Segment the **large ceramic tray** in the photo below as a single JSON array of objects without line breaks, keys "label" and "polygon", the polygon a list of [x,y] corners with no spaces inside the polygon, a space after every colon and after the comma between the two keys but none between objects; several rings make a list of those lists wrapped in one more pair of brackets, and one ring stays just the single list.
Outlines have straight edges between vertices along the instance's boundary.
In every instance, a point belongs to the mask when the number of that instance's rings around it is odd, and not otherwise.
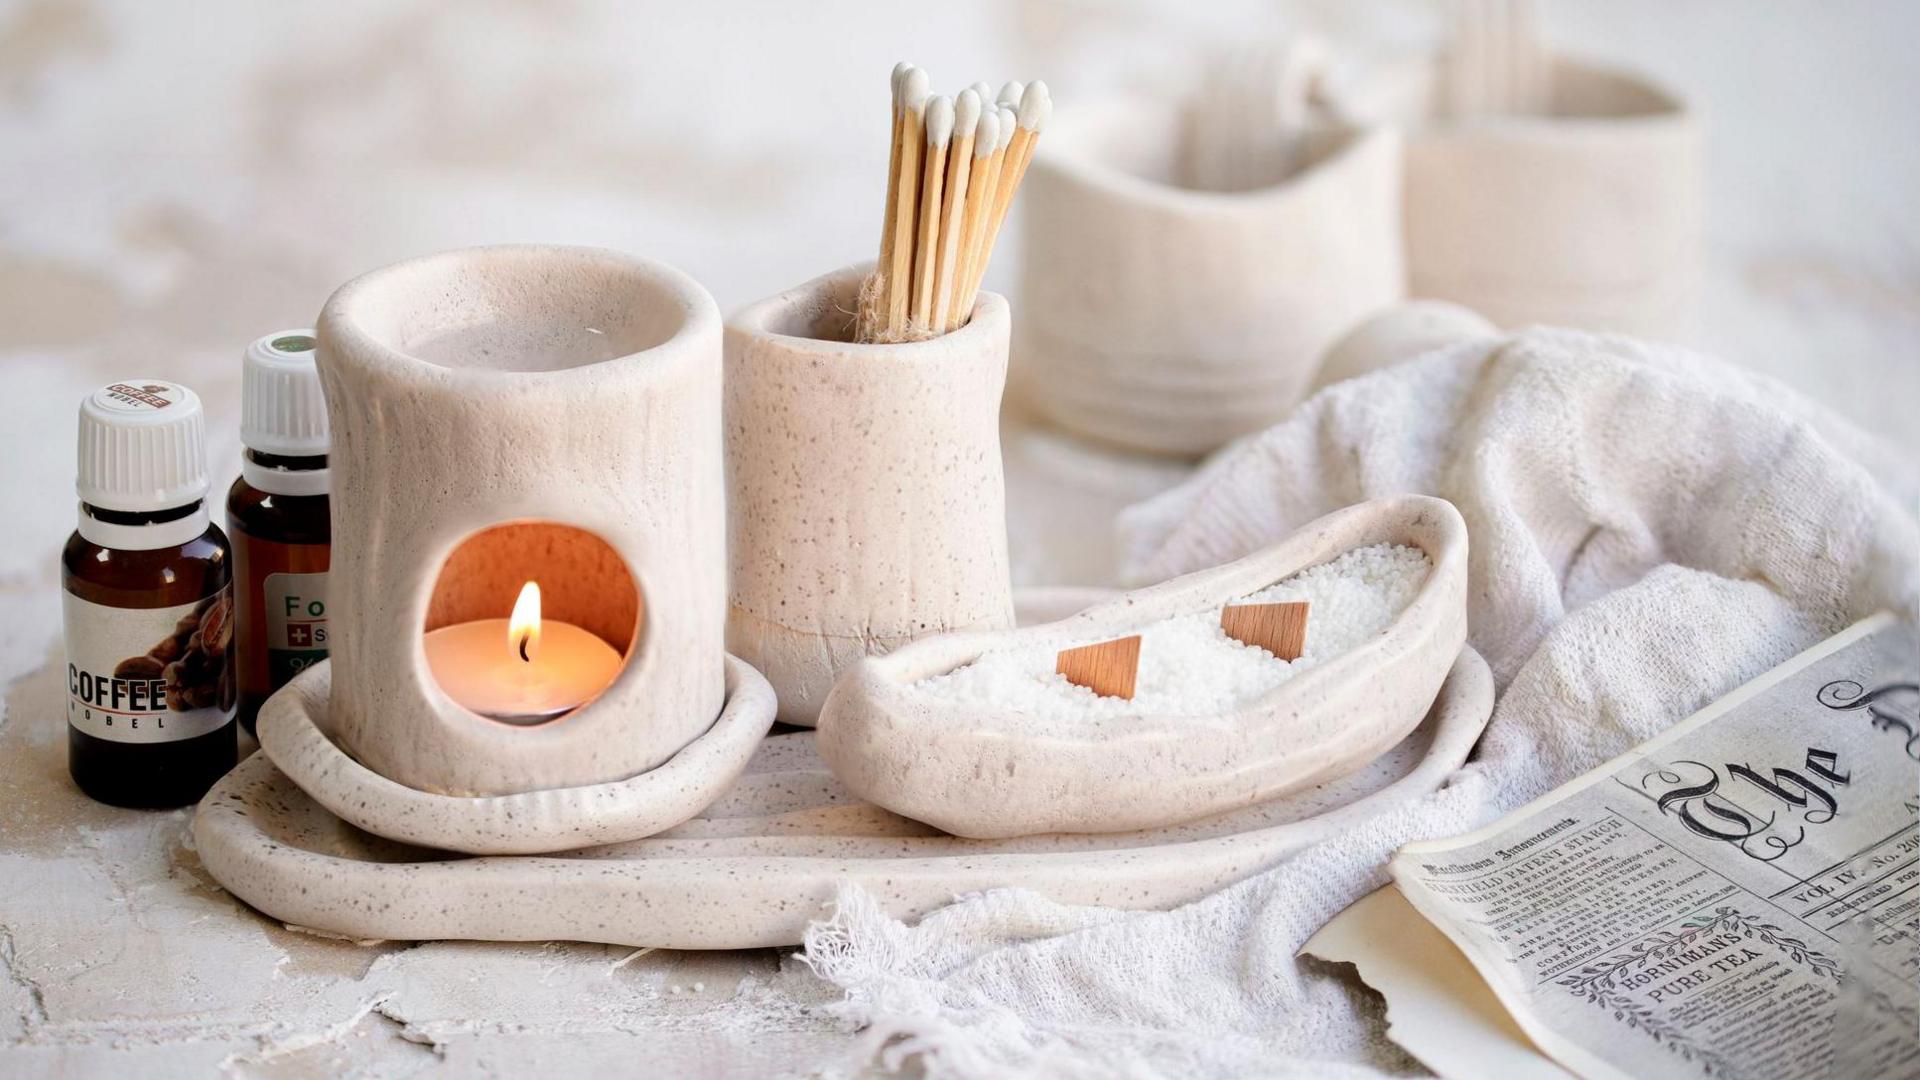
[{"label": "large ceramic tray", "polygon": [[1256,872],[1289,852],[1347,829],[1376,813],[1433,791],[1463,762],[1491,712],[1494,685],[1484,661],[1469,649],[1461,654],[1425,721],[1404,741],[1361,770],[1272,802],[1174,827],[1120,834],[1039,836],[993,841],[959,839],[856,800],[835,780],[814,751],[812,732],[767,738],[731,790],[696,818],[652,838],[557,855],[464,857],[398,844],[365,833],[335,818],[256,753],[216,785],[199,807],[194,828],[200,859],[231,892],[279,921],[345,936],[378,939],[578,940],[676,948],[739,948],[796,944],[842,882],[859,884],[898,917],[916,915],[949,902],[957,894],[1000,886],[1026,886],[1061,902],[1147,909],[1172,907]]}]

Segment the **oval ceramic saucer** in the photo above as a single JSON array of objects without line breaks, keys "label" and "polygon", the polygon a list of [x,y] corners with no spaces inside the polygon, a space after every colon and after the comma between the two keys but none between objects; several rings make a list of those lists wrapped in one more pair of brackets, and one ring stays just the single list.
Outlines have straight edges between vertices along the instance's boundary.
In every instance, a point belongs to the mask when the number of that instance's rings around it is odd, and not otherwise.
[{"label": "oval ceramic saucer", "polygon": [[646,837],[690,819],[723,793],[740,774],[774,720],[775,696],[768,682],[747,663],[729,655],[726,664],[726,699],[714,724],[661,765],[632,777],[602,784],[484,797],[449,796],[415,789],[383,777],[347,755],[325,732],[324,720],[331,692],[330,664],[316,664],[273,695],[258,713],[257,728],[263,753],[282,772],[323,807],[363,830],[397,841],[470,854],[523,854],[564,850]]}]

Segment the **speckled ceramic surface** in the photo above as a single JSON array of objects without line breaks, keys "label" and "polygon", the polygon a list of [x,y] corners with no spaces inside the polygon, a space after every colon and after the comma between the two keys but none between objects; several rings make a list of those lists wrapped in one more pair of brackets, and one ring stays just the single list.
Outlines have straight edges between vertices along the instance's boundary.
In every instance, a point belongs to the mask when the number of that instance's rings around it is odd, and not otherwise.
[{"label": "speckled ceramic surface", "polygon": [[[1360,767],[1402,739],[1426,712],[1466,638],[1467,530],[1456,508],[1441,499],[1410,495],[1375,500],[1335,512],[1247,558],[1117,597],[1064,620],[1009,632],[942,635],[855,665],[836,685],[821,716],[818,749],[838,777],[860,797],[957,835],[990,838],[1054,832],[1107,832],[1163,826],[1250,806]],[[1429,554],[1432,569],[1410,603],[1381,634],[1303,671],[1238,710],[1219,715],[1042,718],[932,695],[914,684],[970,662],[989,649],[1019,645],[1047,651],[1124,636],[1160,619],[1213,609],[1357,547],[1382,543],[1414,545]]]},{"label": "speckled ceramic surface", "polygon": [[969,325],[935,339],[903,344],[852,344],[848,340],[865,267],[853,266],[747,307],[727,323],[725,408],[730,568],[727,648],[762,672],[776,689],[780,721],[811,727],[837,673],[863,656],[885,652],[930,633],[1013,626],[998,415],[1007,365],[1009,310],[1003,297],[982,292]]},{"label": "speckled ceramic surface", "polygon": [[[330,606],[333,695],[325,720],[327,734],[365,766],[408,788],[454,795],[500,795],[611,782],[657,767],[712,724],[724,698],[724,505],[720,435],[721,321],[711,296],[686,274],[647,259],[587,247],[505,246],[463,250],[402,262],[351,281],[332,295],[318,321],[318,362],[332,423],[333,529]],[[615,644],[632,641],[625,668],[599,697],[560,719],[533,727],[510,726],[471,713],[446,696],[427,670],[421,633],[443,623],[506,615],[522,583],[542,580],[546,617],[594,628]],[[478,537],[442,582],[441,566],[476,532]]]},{"label": "speckled ceramic surface", "polygon": [[1286,854],[1437,789],[1465,759],[1491,712],[1494,685],[1485,663],[1469,649],[1460,655],[1426,722],[1399,745],[1356,772],[1272,802],[1174,828],[1101,836],[1051,836],[992,842],[956,839],[858,800],[835,781],[813,750],[813,732],[769,738],[732,789],[699,817],[654,838],[555,856],[453,857],[372,837],[328,813],[257,754],[217,784],[197,810],[193,831],[200,859],[231,892],[277,920],[353,938],[417,939],[580,940],[691,949],[793,945],[843,881],[860,884],[896,915],[906,918],[945,904],[956,894],[998,886],[1030,887],[1062,902],[1142,909],[1174,907],[1255,872]]},{"label": "speckled ceramic surface", "polygon": [[1305,168],[1272,187],[1230,192],[1192,190],[1176,185],[1181,113],[1171,103],[1116,101],[1060,114],[1050,126],[1023,190],[1023,267],[1014,361],[1014,392],[1022,404],[1065,430],[1117,446],[1163,454],[1198,455],[1278,421],[1303,395],[1326,347],[1361,317],[1404,296],[1399,135],[1385,129],[1316,133]]},{"label": "speckled ceramic surface", "polygon": [[729,789],[774,721],[774,695],[766,681],[745,662],[728,658],[726,703],[712,726],[660,766],[633,777],[601,784],[487,797],[446,796],[408,788],[371,771],[344,753],[322,730],[333,681],[329,663],[315,665],[269,699],[259,714],[258,731],[263,753],[314,800],[353,825],[389,839],[470,854],[522,854],[557,851],[647,837],[689,819]]}]

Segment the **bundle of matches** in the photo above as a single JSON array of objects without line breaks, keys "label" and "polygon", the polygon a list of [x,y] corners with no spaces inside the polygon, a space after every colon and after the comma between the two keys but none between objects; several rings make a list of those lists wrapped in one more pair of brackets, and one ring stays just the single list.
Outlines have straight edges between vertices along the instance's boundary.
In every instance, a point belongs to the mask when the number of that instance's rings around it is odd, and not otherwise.
[{"label": "bundle of matches", "polygon": [[952,98],[929,95],[928,73],[904,62],[892,74],[892,140],[885,214],[877,269],[863,287],[855,334],[860,342],[899,342],[932,338],[964,326],[970,318],[997,236],[1033,155],[1035,143],[1052,110],[1045,82],[1008,82],[990,103],[986,83],[977,83]]}]

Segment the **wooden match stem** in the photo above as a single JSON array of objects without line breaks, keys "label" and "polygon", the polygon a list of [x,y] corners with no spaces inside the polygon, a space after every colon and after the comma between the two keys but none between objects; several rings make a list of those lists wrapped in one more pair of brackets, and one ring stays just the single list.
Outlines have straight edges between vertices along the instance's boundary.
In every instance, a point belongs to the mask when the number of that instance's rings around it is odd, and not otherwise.
[{"label": "wooden match stem", "polygon": [[915,231],[925,141],[922,133],[923,105],[917,108],[903,108],[900,131],[901,153],[890,254],[890,267],[885,270],[888,302],[886,326],[888,340],[899,340],[904,334],[909,320]]},{"label": "wooden match stem", "polygon": [[879,256],[875,264],[879,289],[872,302],[874,311],[885,313],[891,309],[891,294],[893,287],[892,268],[899,197],[899,187],[902,164],[904,113],[900,87],[895,85],[891,107],[891,144],[885,206]]},{"label": "wooden match stem", "polygon": [[913,266],[913,302],[909,322],[911,328],[925,328],[929,326],[932,313],[934,284],[940,227],[940,214],[949,142],[927,144],[921,183],[919,238]]},{"label": "wooden match stem", "polygon": [[941,230],[936,272],[933,279],[933,307],[928,326],[935,334],[947,331],[954,290],[954,275],[960,242],[962,238],[961,225],[966,206],[975,138],[971,133],[951,143],[944,185],[945,193],[941,214]]},{"label": "wooden match stem", "polygon": [[990,221],[982,247],[982,253],[974,269],[974,277],[969,283],[965,300],[966,306],[970,308],[983,281],[999,231],[1030,160],[1037,132],[1022,127],[1017,129],[1006,151],[1006,159],[1002,166]]},{"label": "wooden match stem", "polygon": [[1005,154],[1005,147],[997,148],[974,170],[970,179],[960,269],[955,275],[952,309],[947,330],[956,329],[970,319],[973,302],[973,286],[982,252],[986,222]]}]

